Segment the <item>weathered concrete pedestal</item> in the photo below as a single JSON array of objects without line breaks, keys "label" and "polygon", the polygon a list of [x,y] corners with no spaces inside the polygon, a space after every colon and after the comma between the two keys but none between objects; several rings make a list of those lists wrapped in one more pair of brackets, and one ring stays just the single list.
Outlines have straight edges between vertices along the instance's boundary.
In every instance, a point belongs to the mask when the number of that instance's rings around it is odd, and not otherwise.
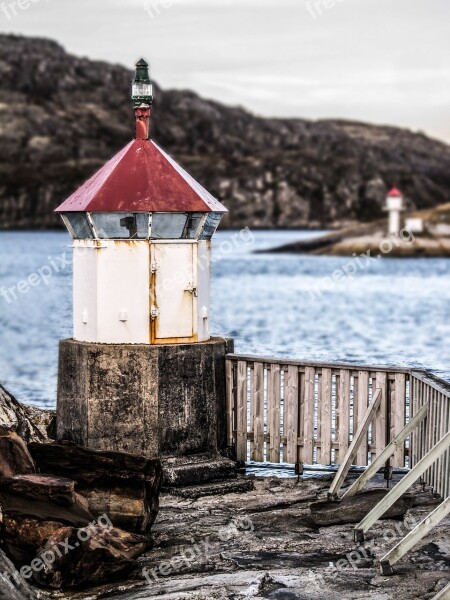
[{"label": "weathered concrete pedestal", "polygon": [[172,485],[202,482],[234,474],[234,463],[223,455],[227,452],[225,355],[233,350],[232,340],[214,339],[207,342],[183,345],[151,345],[97,344],[65,340],[60,343],[57,418],[57,439],[71,440],[90,449],[127,452],[153,458],[161,458],[166,472],[166,482]]}]

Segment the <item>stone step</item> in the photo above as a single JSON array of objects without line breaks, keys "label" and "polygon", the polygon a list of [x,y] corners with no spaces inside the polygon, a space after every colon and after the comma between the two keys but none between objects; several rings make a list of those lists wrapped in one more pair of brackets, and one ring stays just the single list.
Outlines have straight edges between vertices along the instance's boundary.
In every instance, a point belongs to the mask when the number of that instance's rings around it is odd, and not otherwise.
[{"label": "stone step", "polygon": [[236,477],[236,462],[217,454],[199,454],[186,457],[166,458],[161,460],[164,476],[163,484],[166,488],[192,486],[219,480],[224,480]]},{"label": "stone step", "polygon": [[254,482],[251,480],[239,479],[231,480],[221,482],[211,482],[195,486],[181,487],[173,487],[163,491],[167,491],[171,494],[186,499],[195,499],[208,496],[216,496],[235,493],[242,493],[249,492],[254,490]]}]

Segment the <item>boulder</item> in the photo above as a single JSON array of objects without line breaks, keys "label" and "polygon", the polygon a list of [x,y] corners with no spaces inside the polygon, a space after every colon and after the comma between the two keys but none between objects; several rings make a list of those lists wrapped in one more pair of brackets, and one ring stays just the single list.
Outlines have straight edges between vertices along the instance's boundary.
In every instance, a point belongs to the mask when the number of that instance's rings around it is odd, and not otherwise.
[{"label": "boulder", "polygon": [[115,526],[134,533],[147,534],[155,520],[159,509],[159,495],[162,479],[162,470],[160,461],[147,459],[141,456],[123,453],[95,451],[67,442],[55,443],[33,443],[29,445],[30,452],[41,471],[72,479],[77,482],[76,489],[88,502],[90,512],[95,516],[107,514]]},{"label": "boulder", "polygon": [[62,527],[70,526],[79,528],[86,526],[95,520],[94,516],[89,512],[86,500],[75,492],[75,482],[68,480],[51,476],[33,475],[24,475],[0,479],[0,502],[3,513],[1,527],[1,535],[4,548],[10,558],[19,564],[29,564],[38,550],[54,532]]},{"label": "boulder", "polygon": [[35,466],[32,458],[24,441],[14,432],[0,428],[0,477],[11,477],[17,475],[31,474],[35,472]]},{"label": "boulder", "polygon": [[36,407],[29,407],[20,403],[0,385],[0,427],[15,432],[24,440],[28,443],[34,441],[43,442],[49,439],[54,435],[55,429],[55,422],[56,416],[54,411],[48,411],[40,409]]},{"label": "boulder", "polygon": [[36,562],[33,578],[39,585],[56,589],[91,586],[116,579],[128,573],[136,567],[136,559],[148,549],[149,545],[148,538],[113,528],[105,523],[101,526],[79,530],[74,528],[62,528],[55,531],[38,553],[37,559],[40,563]]}]

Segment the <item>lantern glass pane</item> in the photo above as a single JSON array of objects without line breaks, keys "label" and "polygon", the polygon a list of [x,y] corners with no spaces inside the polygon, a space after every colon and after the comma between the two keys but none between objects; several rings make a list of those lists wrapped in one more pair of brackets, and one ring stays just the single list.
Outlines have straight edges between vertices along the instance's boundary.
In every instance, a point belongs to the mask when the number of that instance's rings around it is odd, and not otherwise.
[{"label": "lantern glass pane", "polygon": [[141,97],[152,96],[152,84],[136,83],[132,85],[132,93],[133,97]]},{"label": "lantern glass pane", "polygon": [[201,234],[199,238],[201,240],[211,240],[219,225],[222,219],[223,215],[222,213],[210,213],[207,218]]},{"label": "lantern glass pane", "polygon": [[183,238],[188,216],[186,213],[154,213],[152,217],[151,236],[152,239],[179,239]]},{"label": "lantern glass pane", "polygon": [[187,239],[198,239],[201,232],[201,226],[204,215],[203,213],[189,213],[183,237]]},{"label": "lantern glass pane", "polygon": [[93,233],[88,220],[86,213],[66,213],[61,215],[66,227],[68,230],[72,238],[77,240],[86,239],[93,239],[94,237]]},{"label": "lantern glass pane", "polygon": [[148,213],[93,213],[92,216],[99,239],[148,239],[149,235],[149,217]]}]

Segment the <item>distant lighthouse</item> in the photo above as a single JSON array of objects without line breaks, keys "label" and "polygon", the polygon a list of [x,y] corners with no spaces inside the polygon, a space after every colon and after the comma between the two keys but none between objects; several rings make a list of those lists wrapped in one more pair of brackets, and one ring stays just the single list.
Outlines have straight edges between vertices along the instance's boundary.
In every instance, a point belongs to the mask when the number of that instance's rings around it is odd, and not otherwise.
[{"label": "distant lighthouse", "polygon": [[73,239],[74,257],[74,277],[73,338],[60,343],[57,424],[58,436],[98,450],[116,450],[170,460],[171,477],[184,470],[190,480],[217,476],[218,470],[234,470],[234,463],[224,457],[227,441],[225,415],[225,355],[233,350],[232,340],[210,338],[210,286],[211,240],[227,209],[195,180],[149,137],[153,91],[148,62],[139,60],[132,86],[132,101],[136,124],[136,137],[57,209]]},{"label": "distant lighthouse", "polygon": [[404,209],[404,200],[402,194],[396,187],[392,188],[387,197],[386,207],[385,209],[388,213],[388,231],[389,235],[399,235],[401,228],[401,213]]}]

